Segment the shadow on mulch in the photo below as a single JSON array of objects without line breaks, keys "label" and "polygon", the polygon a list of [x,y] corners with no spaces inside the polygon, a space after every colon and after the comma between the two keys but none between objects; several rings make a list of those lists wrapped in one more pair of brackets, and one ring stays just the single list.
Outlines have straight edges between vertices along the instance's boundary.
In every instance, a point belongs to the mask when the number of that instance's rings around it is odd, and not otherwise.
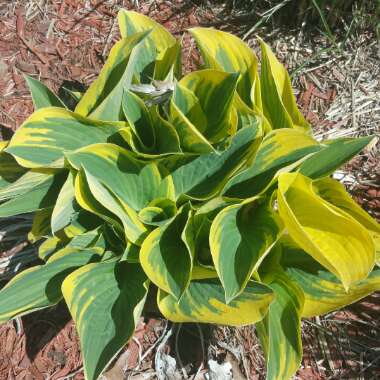
[{"label": "shadow on mulch", "polygon": [[70,374],[76,374],[72,379],[79,380],[84,378],[80,370],[82,365],[79,342],[75,330],[75,326],[65,305],[61,303],[51,308],[44,309],[22,317],[19,322],[10,322],[0,326],[0,341],[4,343],[0,351],[0,380],[43,380],[48,378],[52,380],[62,379]]},{"label": "shadow on mulch", "polygon": [[[61,303],[55,307],[43,310],[22,317],[22,321],[26,342],[26,353],[31,361],[33,361],[37,355],[54,337],[58,336],[60,331],[70,322],[71,317],[66,307],[63,303]],[[62,356],[64,356],[63,352]]]},{"label": "shadow on mulch", "polygon": [[319,318],[305,320],[303,324],[303,340],[304,344],[303,369],[298,372],[314,376],[308,377],[301,377],[301,379],[364,379],[380,379],[380,366],[379,343],[380,327],[379,323],[380,307],[380,293],[375,293],[358,302],[338,311]]}]

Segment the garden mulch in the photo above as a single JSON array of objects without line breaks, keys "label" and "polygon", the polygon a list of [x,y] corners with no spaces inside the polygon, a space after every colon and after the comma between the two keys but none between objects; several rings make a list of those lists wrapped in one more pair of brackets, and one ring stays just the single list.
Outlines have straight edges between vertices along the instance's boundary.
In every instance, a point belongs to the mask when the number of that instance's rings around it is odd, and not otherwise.
[{"label": "garden mulch", "polygon": [[[199,25],[214,25],[246,37],[247,42],[257,51],[257,45],[253,38],[256,32],[266,39],[292,72],[298,71],[293,78],[297,100],[307,119],[311,122],[318,137],[355,136],[380,133],[380,87],[379,46],[371,32],[364,31],[349,38],[344,48],[319,55],[318,59],[311,59],[315,51],[325,49],[329,42],[319,35],[310,37],[305,30],[259,29],[249,34],[237,22],[226,17],[222,5],[209,6],[207,1],[133,1],[20,0],[14,1],[0,0],[0,116],[1,138],[8,139],[12,133],[33,112],[33,105],[23,77],[23,73],[37,77],[58,93],[63,86],[81,89],[89,85],[96,77],[118,35],[115,17],[119,8],[136,9],[154,18],[173,32],[179,38],[188,27]],[[236,328],[192,325],[172,325],[161,319],[152,317],[141,320],[131,341],[110,366],[104,376],[107,380],[161,378],[170,372],[170,357],[174,358],[178,367],[167,379],[183,378],[204,379],[210,359],[220,364],[229,363],[234,379],[263,379],[265,375],[265,362],[253,327]],[[304,359],[296,379],[380,379],[380,295],[374,294],[358,303],[337,312],[303,322]],[[79,344],[73,321],[64,305],[60,304],[50,309],[42,310],[0,326],[0,380],[84,379]],[[337,174],[358,202],[380,221],[380,173],[379,142],[375,141],[370,148],[349,163]],[[193,42],[187,34],[184,40],[183,60],[185,73],[199,65],[199,56]]]}]

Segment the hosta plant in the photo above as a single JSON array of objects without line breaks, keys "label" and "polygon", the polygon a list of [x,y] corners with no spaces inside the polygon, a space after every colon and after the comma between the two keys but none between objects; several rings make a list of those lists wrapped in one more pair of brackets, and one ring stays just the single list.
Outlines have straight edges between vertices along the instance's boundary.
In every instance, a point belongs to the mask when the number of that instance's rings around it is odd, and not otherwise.
[{"label": "hosta plant", "polygon": [[237,326],[255,324],[266,355],[268,379],[288,379],[295,373],[302,359],[301,319],[329,312],[354,302],[380,288],[380,268],[376,266],[376,249],[379,245],[380,226],[350,198],[342,185],[331,177],[332,173],[366,146],[372,137],[317,141],[296,105],[288,74],[267,45],[262,40],[260,74],[255,53],[234,35],[212,29],[195,28],[190,31],[198,46],[204,65],[201,70],[182,76],[181,69],[180,42],[161,26],[145,16],[122,10],[118,16],[121,38],[115,45],[98,77],[84,94],[73,93],[79,102],[72,111],[44,85],[32,78],[27,78],[36,110],[1,147],[0,218],[34,212],[34,219],[29,238],[39,243],[39,264],[16,275],[0,292],[0,321],[4,322],[21,315],[65,301],[71,313],[80,338],[86,379],[95,380],[132,335],[147,298],[154,296],[161,314],[171,321],[209,323]]}]

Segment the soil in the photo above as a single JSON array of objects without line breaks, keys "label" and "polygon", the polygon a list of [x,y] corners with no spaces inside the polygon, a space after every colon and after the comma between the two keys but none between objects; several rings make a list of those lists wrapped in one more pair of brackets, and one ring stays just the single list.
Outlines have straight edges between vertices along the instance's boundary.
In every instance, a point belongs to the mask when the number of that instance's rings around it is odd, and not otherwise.
[{"label": "soil", "polygon": [[[14,1],[0,0],[0,117],[1,137],[7,140],[14,130],[33,112],[33,105],[22,74],[34,75],[58,93],[62,93],[62,86],[82,90],[94,80],[118,35],[115,17],[119,8],[134,8],[154,18],[179,37],[191,26],[217,24],[221,28],[241,34],[238,24],[217,18],[218,8],[202,6],[203,2],[181,1],[134,1],[108,1],[44,0]],[[151,317],[140,320],[133,339],[114,361],[105,375],[106,379],[141,378],[157,378],[155,370],[158,348],[167,336],[167,343],[161,348],[163,355],[171,355],[182,369],[180,375],[185,378],[203,379],[209,359],[213,359],[220,363],[230,362],[235,379],[265,379],[265,365],[263,355],[253,327],[233,328],[220,326],[172,325],[160,318]],[[295,378],[302,379],[380,379],[380,324],[379,320],[380,297],[377,293],[352,306],[320,318],[303,321],[304,360]],[[60,304],[53,308],[39,311],[0,326],[0,380],[83,379],[80,347],[73,322],[65,306]],[[377,73],[369,65],[374,54],[372,50],[374,37],[371,33],[364,32],[356,39],[364,46],[368,46],[365,67],[358,67],[347,74],[342,63],[352,59],[344,54],[323,58],[321,68],[299,73],[293,80],[299,105],[317,133],[332,136],[356,128],[352,136],[379,132],[378,117],[370,110],[366,115],[356,116],[354,107],[352,118],[339,120],[325,115],[336,105],[344,110],[345,94],[349,89],[346,84],[347,76],[352,75],[363,93],[374,92],[379,100],[379,79],[375,90],[368,86],[376,79],[366,78],[362,84],[359,71]],[[380,163],[377,144],[347,164],[343,170],[344,182],[359,203],[380,221]],[[318,39],[311,42],[298,38],[300,31],[290,31],[289,35],[280,30],[262,30],[282,60],[287,62],[289,69],[295,69],[310,53],[310,46],[316,49],[325,42]],[[199,64],[199,56],[189,36],[185,34],[183,56],[185,72],[192,70]],[[295,40],[297,35],[298,50],[290,49]],[[250,45],[256,49],[254,41],[247,38]],[[336,59],[331,65],[327,59]]]}]

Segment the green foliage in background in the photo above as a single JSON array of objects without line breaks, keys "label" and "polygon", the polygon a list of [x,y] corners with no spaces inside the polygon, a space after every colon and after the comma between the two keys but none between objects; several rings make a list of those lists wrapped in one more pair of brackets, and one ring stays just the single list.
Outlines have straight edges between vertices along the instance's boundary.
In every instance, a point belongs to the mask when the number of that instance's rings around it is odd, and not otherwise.
[{"label": "green foliage in background", "polygon": [[371,141],[371,137],[318,141],[313,138],[310,127],[297,107],[287,72],[266,44],[261,40],[261,71],[255,53],[237,37],[214,29],[196,28],[190,30],[202,55],[205,68],[185,75],[181,73],[181,44],[161,26],[145,16],[122,10],[118,16],[121,35],[98,77],[84,94],[75,94],[79,101],[72,111],[43,84],[27,77],[36,110],[20,127],[9,142],[2,142],[0,156],[0,218],[33,212],[34,217],[29,239],[41,243],[38,254],[42,264],[25,270],[11,280],[0,292],[0,323],[65,300],[80,336],[86,380],[95,380],[131,337],[150,291],[157,289],[157,304],[161,313],[172,322],[214,323],[235,326],[255,324],[267,358],[267,378],[283,380],[291,377],[300,365],[302,356],[301,319],[329,312],[354,302],[380,288],[380,270],[378,266],[380,226],[351,199],[341,184],[329,177],[335,170],[359,152]]}]

